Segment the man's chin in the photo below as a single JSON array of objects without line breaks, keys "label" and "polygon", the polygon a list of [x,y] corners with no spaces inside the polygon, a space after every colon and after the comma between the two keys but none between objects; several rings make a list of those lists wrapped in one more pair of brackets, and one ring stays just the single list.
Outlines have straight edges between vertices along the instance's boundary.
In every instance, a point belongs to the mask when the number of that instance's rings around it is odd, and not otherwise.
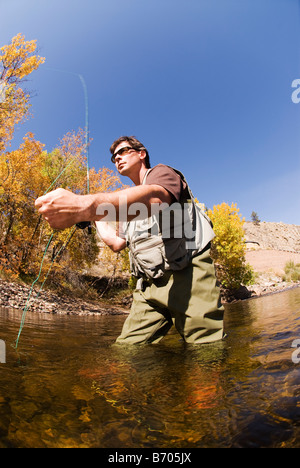
[{"label": "man's chin", "polygon": [[126,175],[126,171],[127,173],[126,168],[125,166],[120,167],[122,168],[118,168],[118,171],[120,175]]}]

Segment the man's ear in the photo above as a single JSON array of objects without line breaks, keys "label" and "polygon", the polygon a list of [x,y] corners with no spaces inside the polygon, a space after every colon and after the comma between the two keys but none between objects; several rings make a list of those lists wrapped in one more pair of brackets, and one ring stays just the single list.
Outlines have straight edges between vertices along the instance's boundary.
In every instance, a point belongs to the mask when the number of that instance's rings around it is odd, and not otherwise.
[{"label": "man's ear", "polygon": [[145,160],[146,156],[146,151],[145,150],[141,150],[140,153],[140,158],[141,160]]}]

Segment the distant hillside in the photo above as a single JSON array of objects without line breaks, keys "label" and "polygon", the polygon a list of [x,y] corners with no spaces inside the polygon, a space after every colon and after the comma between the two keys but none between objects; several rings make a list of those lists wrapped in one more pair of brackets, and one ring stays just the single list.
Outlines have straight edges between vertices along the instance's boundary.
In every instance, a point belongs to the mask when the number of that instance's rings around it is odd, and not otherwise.
[{"label": "distant hillside", "polygon": [[246,243],[248,248],[268,249],[300,253],[300,226],[280,223],[265,222],[261,222],[257,225],[252,222],[245,222],[244,226]]}]

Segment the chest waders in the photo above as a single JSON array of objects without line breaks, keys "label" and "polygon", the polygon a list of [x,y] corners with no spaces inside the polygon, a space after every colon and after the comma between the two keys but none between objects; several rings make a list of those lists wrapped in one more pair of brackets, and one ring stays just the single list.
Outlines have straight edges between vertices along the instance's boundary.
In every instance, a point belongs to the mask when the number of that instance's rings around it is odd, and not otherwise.
[{"label": "chest waders", "polygon": [[[223,336],[223,319],[224,309],[220,301],[220,291],[216,280],[214,264],[210,256],[210,241],[215,237],[210,221],[200,208],[189,189],[190,199],[182,203],[175,203],[146,219],[126,223],[124,227],[125,234],[130,253],[131,268],[134,275],[139,278],[137,289],[133,292],[133,304],[129,315],[125,321],[121,335],[117,339],[117,344],[134,344],[157,343],[165,336],[173,324],[185,342],[193,344],[200,344],[221,340]],[[142,183],[146,183],[148,171]],[[176,171],[184,179],[182,174]]]}]

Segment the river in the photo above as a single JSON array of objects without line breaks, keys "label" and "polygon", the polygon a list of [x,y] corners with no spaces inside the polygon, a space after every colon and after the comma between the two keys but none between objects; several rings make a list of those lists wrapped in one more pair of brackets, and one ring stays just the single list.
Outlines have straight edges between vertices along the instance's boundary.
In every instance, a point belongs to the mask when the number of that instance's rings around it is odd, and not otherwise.
[{"label": "river", "polygon": [[115,346],[114,341],[122,327],[124,316],[98,317],[64,316],[28,313],[17,351],[14,347],[20,324],[21,311],[0,309],[0,339],[5,343],[6,353],[5,362],[0,364],[0,448],[53,448],[57,447],[150,448],[257,447],[298,447],[300,443],[300,352],[295,347],[300,339],[300,287],[291,290],[226,306],[225,320],[227,335],[225,341],[196,347],[184,344],[174,330],[160,344],[128,347]]}]

